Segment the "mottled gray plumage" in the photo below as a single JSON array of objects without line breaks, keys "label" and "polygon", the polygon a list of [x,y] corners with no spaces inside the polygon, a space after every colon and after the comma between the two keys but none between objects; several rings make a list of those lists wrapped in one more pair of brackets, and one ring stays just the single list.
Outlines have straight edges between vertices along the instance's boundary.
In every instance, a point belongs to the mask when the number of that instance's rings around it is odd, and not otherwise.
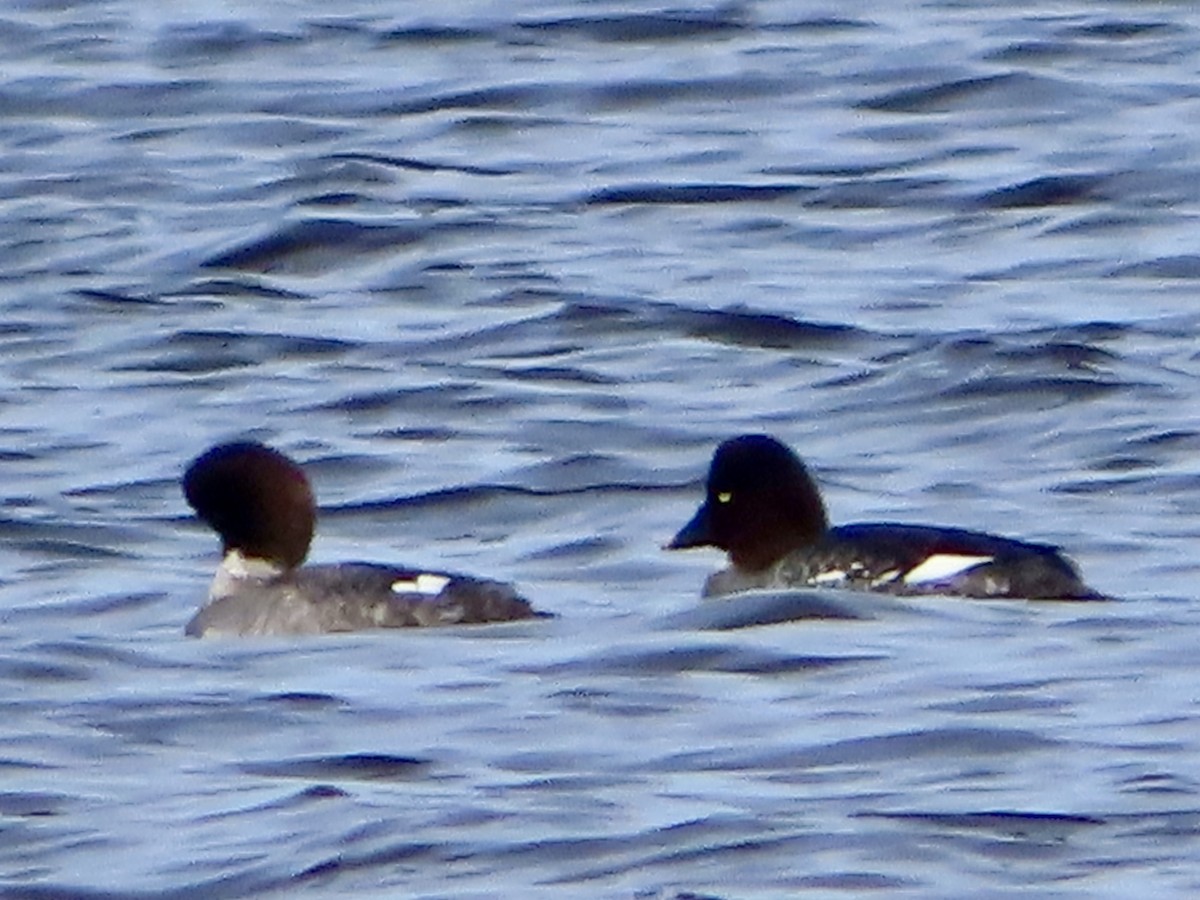
[{"label": "mottled gray plumage", "polygon": [[223,559],[211,587],[209,601],[186,626],[188,636],[300,635],[373,629],[493,623],[544,616],[505,583],[451,573],[368,563],[302,566],[315,528],[316,510],[312,490],[301,468],[281,453],[254,442],[240,442],[215,446],[192,462],[184,476],[184,493],[191,506],[222,538]]}]

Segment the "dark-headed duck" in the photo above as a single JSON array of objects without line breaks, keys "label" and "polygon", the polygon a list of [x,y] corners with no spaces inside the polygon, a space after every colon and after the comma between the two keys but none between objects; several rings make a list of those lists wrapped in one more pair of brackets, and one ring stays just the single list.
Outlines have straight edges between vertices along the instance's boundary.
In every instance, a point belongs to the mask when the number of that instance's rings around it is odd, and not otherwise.
[{"label": "dark-headed duck", "polygon": [[830,528],[820,492],[802,461],[791,449],[768,435],[744,435],[723,442],[716,450],[707,476],[706,497],[696,514],[674,537],[667,549],[713,546],[728,552],[731,566],[709,577],[703,591],[707,597],[760,588],[835,587],[902,595],[937,594],[981,598],[1012,598],[1069,600],[1104,599],[1083,582],[1074,566],[1054,546],[1027,542],[959,528],[889,523],[852,524]]},{"label": "dark-headed duck", "polygon": [[357,562],[303,566],[315,528],[316,504],[309,481],[300,467],[283,454],[253,441],[217,445],[194,460],[184,475],[183,490],[189,505],[221,537],[223,558],[211,586],[209,601],[186,626],[188,636],[298,635],[386,628],[493,623],[541,616],[509,584],[421,568]]}]

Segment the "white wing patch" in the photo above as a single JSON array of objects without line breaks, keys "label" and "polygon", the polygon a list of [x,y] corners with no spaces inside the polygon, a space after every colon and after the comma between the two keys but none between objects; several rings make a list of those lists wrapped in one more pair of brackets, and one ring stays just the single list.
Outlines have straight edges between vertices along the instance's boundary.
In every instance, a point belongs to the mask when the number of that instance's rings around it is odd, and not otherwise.
[{"label": "white wing patch", "polygon": [[846,573],[841,570],[830,570],[819,573],[811,578],[810,582],[815,585],[819,585],[839,583],[846,580]]},{"label": "white wing patch", "polygon": [[905,584],[914,584],[944,581],[978,566],[992,561],[995,557],[954,554],[934,554],[906,573],[902,579]]},{"label": "white wing patch", "polygon": [[403,579],[392,582],[391,589],[393,593],[418,593],[428,595],[438,595],[451,580],[448,576],[426,573],[422,573],[411,579]]}]

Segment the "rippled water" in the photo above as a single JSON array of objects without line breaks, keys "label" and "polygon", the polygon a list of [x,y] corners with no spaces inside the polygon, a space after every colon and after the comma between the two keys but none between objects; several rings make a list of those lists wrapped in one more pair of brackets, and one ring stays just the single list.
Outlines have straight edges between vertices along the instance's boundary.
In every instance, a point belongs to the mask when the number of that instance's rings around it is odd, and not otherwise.
[{"label": "rippled water", "polygon": [[[1191,895],[1200,889],[1196,538],[1200,533],[1200,362],[1197,358],[1198,26],[1188,4],[758,3],[670,7],[631,3],[219,4],[204,15],[115,1],[11,4],[0,15],[0,455],[3,459],[0,654],[0,890],[8,897],[240,897],[270,895],[646,897]],[[692,512],[716,441],[750,429],[792,442],[821,477],[834,521],[880,518],[979,527],[1063,545],[1114,604],[977,603],[796,593],[698,601],[716,553],[666,554],[658,548]],[[348,635],[301,641],[196,642],[181,636],[217,562],[216,540],[193,520],[177,489],[182,466],[210,442],[250,435],[286,449],[310,468],[324,514],[312,558],[410,561],[510,579],[557,620],[486,629]]]}]

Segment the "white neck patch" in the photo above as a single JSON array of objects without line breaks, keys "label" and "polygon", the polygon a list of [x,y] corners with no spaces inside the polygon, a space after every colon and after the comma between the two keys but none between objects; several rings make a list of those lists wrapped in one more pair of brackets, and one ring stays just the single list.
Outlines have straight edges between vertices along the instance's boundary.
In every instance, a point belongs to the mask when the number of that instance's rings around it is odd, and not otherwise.
[{"label": "white neck patch", "polygon": [[906,573],[902,580],[906,585],[942,582],[976,567],[992,561],[995,557],[989,556],[950,554],[934,554]]},{"label": "white neck patch", "polygon": [[248,580],[263,581],[276,577],[285,571],[283,566],[266,559],[245,556],[241,550],[235,548],[227,553],[218,568],[210,589],[210,599],[214,600],[228,595],[234,592],[239,584]]}]

